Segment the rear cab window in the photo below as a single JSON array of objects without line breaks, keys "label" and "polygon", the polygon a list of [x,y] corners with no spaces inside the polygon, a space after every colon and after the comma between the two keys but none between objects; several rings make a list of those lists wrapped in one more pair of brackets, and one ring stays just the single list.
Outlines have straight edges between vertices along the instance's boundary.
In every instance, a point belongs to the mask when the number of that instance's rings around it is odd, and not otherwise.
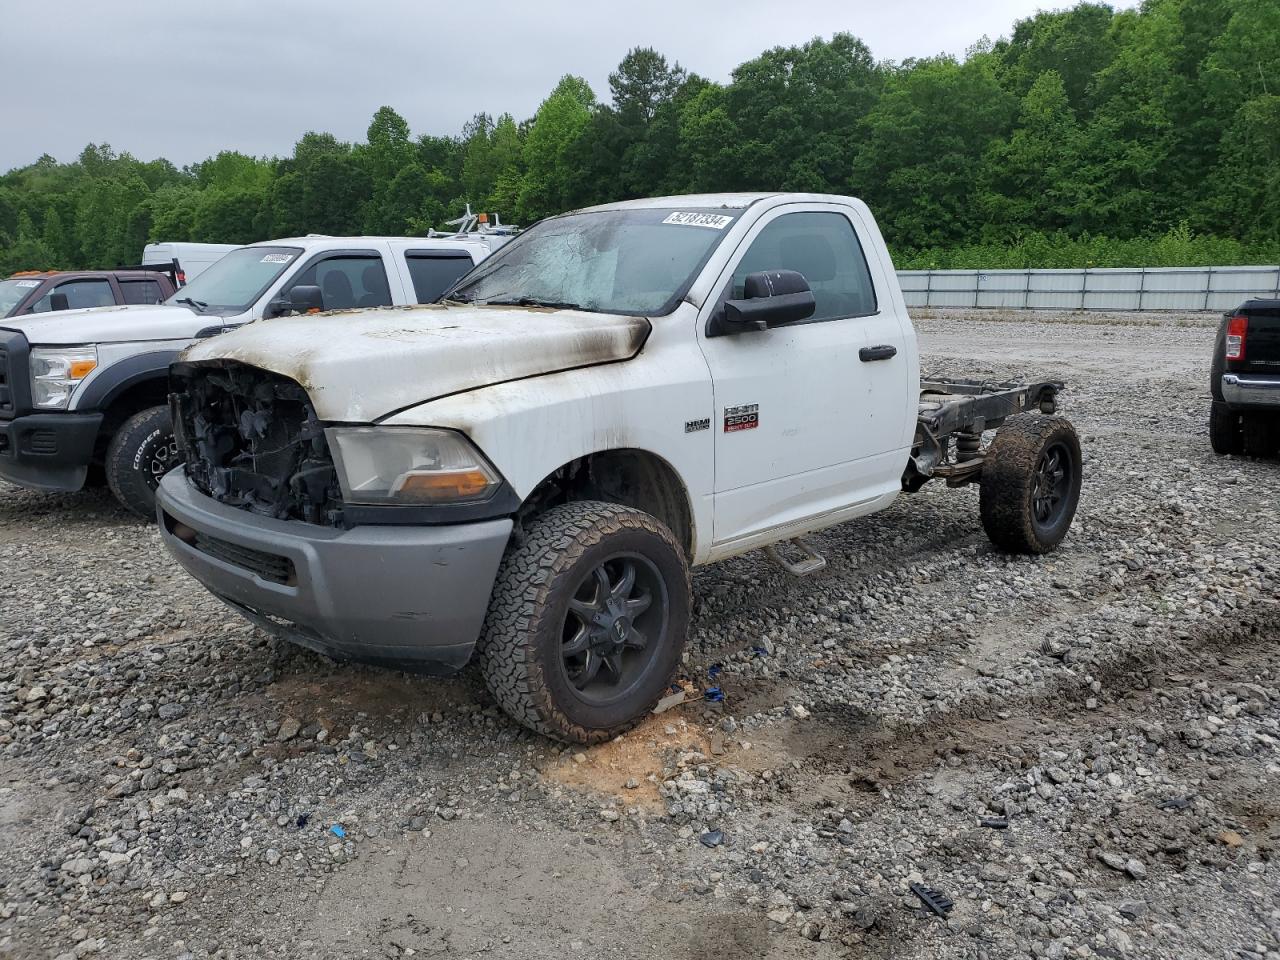
[{"label": "rear cab window", "polygon": [[414,290],[416,302],[420,304],[434,303],[458,280],[475,265],[469,254],[462,251],[410,251],[404,254]]},{"label": "rear cab window", "polygon": [[164,292],[157,281],[148,279],[134,280],[122,279],[118,281],[121,290],[123,303],[132,305],[139,304],[160,304],[164,298]]}]

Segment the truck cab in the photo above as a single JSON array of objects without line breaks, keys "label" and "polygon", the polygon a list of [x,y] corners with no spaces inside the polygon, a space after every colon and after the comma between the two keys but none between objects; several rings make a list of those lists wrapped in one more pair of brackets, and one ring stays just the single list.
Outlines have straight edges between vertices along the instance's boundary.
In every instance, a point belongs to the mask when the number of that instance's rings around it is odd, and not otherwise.
[{"label": "truck cab", "polygon": [[[510,714],[533,729],[566,740],[594,743],[635,725],[666,690],[680,656],[690,612],[689,568],[763,546],[794,574],[815,572],[823,561],[798,537],[876,511],[937,476],[952,486],[982,482],[984,527],[1001,549],[1039,553],[1055,548],[1070,526],[1080,485],[1080,447],[1069,422],[1050,415],[1060,383],[921,382],[915,334],[885,244],[866,204],[851,197],[783,193],[665,197],[605,205],[554,217],[535,225],[459,281],[432,307],[361,312],[336,325],[304,314],[243,328],[187,349],[173,366],[171,403],[185,465],[162,479],[157,499],[162,538],[183,568],[247,618],[273,633],[333,656],[440,674],[456,672],[477,652],[491,692]],[[780,552],[789,543],[806,556],[797,562]],[[998,429],[986,453],[983,432]]]},{"label": "truck cab", "polygon": [[142,517],[154,517],[154,492],[160,477],[177,462],[166,403],[168,366],[188,344],[250,322],[280,316],[294,310],[347,311],[364,307],[406,306],[430,302],[507,239],[471,234],[435,238],[305,237],[266,242],[233,249],[160,303],[139,303],[23,315],[0,322],[0,478],[27,488],[54,491],[78,491],[94,471],[101,471],[119,501]]},{"label": "truck cab", "polygon": [[0,280],[0,320],[15,317],[105,306],[158,304],[175,293],[177,285],[171,276],[159,270],[121,270],[108,271],[25,271]]}]

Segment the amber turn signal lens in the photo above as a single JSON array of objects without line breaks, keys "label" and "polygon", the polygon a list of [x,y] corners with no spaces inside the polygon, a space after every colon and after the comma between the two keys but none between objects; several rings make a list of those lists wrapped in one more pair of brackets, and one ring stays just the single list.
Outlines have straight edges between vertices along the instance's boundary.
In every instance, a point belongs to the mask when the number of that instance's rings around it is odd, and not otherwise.
[{"label": "amber turn signal lens", "polygon": [[396,493],[409,498],[427,500],[458,500],[479,497],[491,486],[490,478],[478,469],[453,472],[426,472],[405,474]]},{"label": "amber turn signal lens", "polygon": [[75,381],[81,380],[96,368],[97,363],[93,360],[75,360],[70,363],[69,368],[68,379]]}]

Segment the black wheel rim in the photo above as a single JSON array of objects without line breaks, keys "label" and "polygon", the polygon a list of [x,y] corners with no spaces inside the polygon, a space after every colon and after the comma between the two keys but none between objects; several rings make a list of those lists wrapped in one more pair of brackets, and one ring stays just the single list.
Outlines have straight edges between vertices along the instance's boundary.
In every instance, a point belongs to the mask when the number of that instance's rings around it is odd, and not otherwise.
[{"label": "black wheel rim", "polygon": [[1050,445],[1042,454],[1036,468],[1032,493],[1032,506],[1034,521],[1039,529],[1051,528],[1061,521],[1069,505],[1073,481],[1074,463],[1072,455],[1066,444],[1059,442]]},{"label": "black wheel rim", "polygon": [[568,604],[562,632],[561,665],[570,688],[584,701],[601,707],[627,697],[648,675],[666,642],[669,603],[666,586],[655,565],[646,557],[632,553],[621,553],[600,562],[584,575]]},{"label": "black wheel rim", "polygon": [[162,477],[177,464],[179,455],[176,435],[171,433],[163,435],[143,450],[141,458],[143,474],[149,490],[156,490]]}]

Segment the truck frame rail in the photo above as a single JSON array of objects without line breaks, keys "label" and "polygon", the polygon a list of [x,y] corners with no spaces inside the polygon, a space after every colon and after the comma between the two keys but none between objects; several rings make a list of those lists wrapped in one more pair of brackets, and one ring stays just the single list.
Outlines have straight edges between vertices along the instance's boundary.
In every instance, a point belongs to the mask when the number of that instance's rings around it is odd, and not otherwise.
[{"label": "truck frame rail", "polygon": [[1053,414],[1057,408],[1056,395],[1065,387],[1061,381],[1032,382],[921,378],[916,431],[911,456],[902,479],[903,491],[915,492],[931,479],[942,478],[952,487],[962,486],[979,479],[984,459],[981,442],[984,431],[998,429],[1009,417],[1030,412]]}]

